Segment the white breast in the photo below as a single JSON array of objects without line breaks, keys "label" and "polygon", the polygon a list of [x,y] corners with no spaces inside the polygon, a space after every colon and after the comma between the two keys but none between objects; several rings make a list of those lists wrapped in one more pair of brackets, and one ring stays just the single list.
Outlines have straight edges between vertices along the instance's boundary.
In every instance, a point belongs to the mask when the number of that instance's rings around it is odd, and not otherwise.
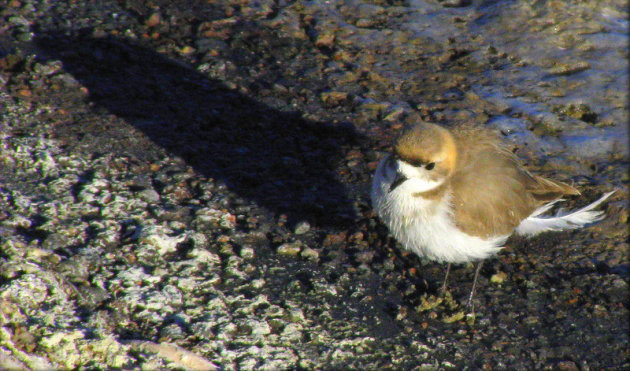
[{"label": "white breast", "polygon": [[418,188],[426,188],[426,184],[414,184],[420,181],[413,179],[409,179],[390,192],[390,186],[395,176],[395,171],[387,166],[387,157],[379,165],[372,184],[372,199],[373,205],[379,216],[388,227],[393,236],[407,249],[422,257],[440,262],[459,263],[484,259],[497,253],[501,248],[508,236],[501,236],[487,240],[465,234],[456,227],[453,218],[449,192],[440,199],[433,200],[413,195],[418,193]]}]

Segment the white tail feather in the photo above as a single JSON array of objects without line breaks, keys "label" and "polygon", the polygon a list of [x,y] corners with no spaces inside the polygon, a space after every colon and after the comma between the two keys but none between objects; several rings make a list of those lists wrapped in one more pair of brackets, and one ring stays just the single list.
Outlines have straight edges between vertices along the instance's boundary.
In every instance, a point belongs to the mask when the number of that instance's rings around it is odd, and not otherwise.
[{"label": "white tail feather", "polygon": [[576,229],[603,219],[605,216],[603,211],[595,211],[593,210],[612,195],[616,191],[612,191],[605,194],[598,200],[582,208],[564,215],[560,213],[553,217],[538,217],[547,211],[557,202],[562,201],[561,199],[553,201],[537,209],[527,218],[520,223],[515,232],[520,235],[532,236],[547,231],[557,231],[569,229]]}]

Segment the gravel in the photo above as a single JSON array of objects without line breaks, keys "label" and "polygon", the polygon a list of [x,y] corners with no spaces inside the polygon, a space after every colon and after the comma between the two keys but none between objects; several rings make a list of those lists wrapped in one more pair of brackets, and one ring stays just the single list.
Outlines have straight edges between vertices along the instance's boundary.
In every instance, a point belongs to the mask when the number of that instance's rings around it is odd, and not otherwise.
[{"label": "gravel", "polygon": [[[623,2],[552,2],[548,6],[530,2],[410,1],[151,1],[51,2],[44,0],[12,0],[0,8],[0,318],[0,369],[124,369],[259,370],[294,369],[628,369],[628,185],[627,10]],[[474,273],[468,265],[452,268],[448,295],[437,295],[445,268],[401,251],[371,210],[368,192],[371,175],[384,152],[403,125],[421,120],[447,124],[467,120],[499,130],[517,155],[534,171],[576,184],[585,197],[568,200],[569,208],[584,204],[608,190],[619,189],[606,207],[607,219],[585,230],[543,235],[531,240],[512,238],[499,256],[484,263],[473,316],[463,305]]]}]

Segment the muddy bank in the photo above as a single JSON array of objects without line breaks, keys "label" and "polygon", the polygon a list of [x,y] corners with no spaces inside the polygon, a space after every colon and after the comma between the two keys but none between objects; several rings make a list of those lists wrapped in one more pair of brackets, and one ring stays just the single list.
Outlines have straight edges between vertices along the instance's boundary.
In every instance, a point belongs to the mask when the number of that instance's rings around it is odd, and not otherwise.
[{"label": "muddy bank", "polygon": [[[604,2],[595,7],[569,1],[540,3],[395,2],[359,1],[337,3],[266,1],[55,3],[13,0],[0,10],[0,369],[47,368],[334,369],[562,368],[571,369],[627,368],[628,364],[627,164],[627,15],[623,3]],[[402,126],[419,119],[444,124],[467,120],[498,129],[532,171],[576,184],[585,196],[567,201],[568,206],[584,205],[610,189],[619,190],[605,209],[610,217],[589,229],[510,241],[500,256],[485,263],[476,300],[476,318],[467,317],[461,304],[470,287],[472,270],[464,265],[452,271],[451,297],[436,297],[444,267],[401,252],[371,211],[367,188],[378,160]]]}]

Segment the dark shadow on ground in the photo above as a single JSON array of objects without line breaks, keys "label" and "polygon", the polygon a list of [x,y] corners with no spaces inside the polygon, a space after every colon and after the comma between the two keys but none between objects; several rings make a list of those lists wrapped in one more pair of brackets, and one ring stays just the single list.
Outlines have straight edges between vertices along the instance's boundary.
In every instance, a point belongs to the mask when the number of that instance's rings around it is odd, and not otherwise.
[{"label": "dark shadow on ground", "polygon": [[269,107],[226,87],[222,82],[210,79],[183,63],[174,61],[152,50],[123,39],[65,35],[48,33],[37,37],[38,58],[42,60],[62,60],[64,69],[89,90],[89,100],[139,129],[154,142],[172,154],[182,158],[204,176],[225,182],[230,189],[242,197],[252,200],[276,214],[285,213],[290,221],[308,220],[322,226],[339,226],[353,219],[352,204],[336,175],[336,166],[342,154],[342,147],[357,140],[357,133],[351,128],[326,123],[307,121],[295,113],[286,113]]}]

